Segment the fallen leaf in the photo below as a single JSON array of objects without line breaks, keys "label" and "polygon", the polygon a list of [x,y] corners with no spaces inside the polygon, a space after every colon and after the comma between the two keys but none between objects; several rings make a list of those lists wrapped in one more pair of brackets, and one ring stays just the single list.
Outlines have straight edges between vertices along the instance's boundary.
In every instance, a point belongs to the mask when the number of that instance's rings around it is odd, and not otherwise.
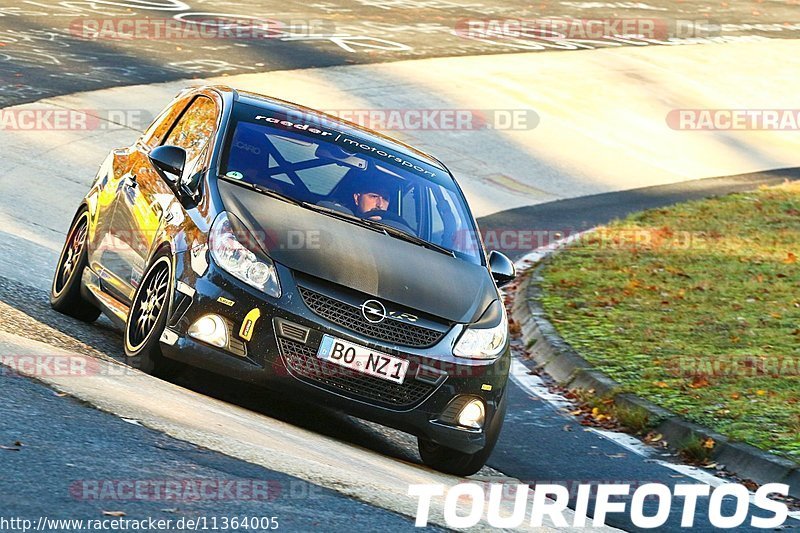
[{"label": "fallen leaf", "polygon": [[101,513],[105,516],[119,517],[123,517],[127,514],[123,511],[107,511],[105,510]]},{"label": "fallen leaf", "polygon": [[660,433],[650,433],[643,439],[647,442],[657,442],[662,440],[664,436]]},{"label": "fallen leaf", "polygon": [[794,253],[790,252],[787,252],[787,257],[782,261],[786,264],[790,264],[798,262],[797,261],[797,257]]},{"label": "fallen leaf", "polygon": [[710,437],[709,437],[704,440],[702,444],[704,449],[713,449],[715,445],[715,441]]}]

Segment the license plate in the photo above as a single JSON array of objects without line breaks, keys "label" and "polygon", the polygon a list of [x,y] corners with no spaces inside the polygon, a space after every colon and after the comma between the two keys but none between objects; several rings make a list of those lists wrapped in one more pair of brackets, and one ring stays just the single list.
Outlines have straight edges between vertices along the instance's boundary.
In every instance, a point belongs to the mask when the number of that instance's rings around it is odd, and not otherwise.
[{"label": "license plate", "polygon": [[408,367],[408,361],[375,351],[368,348],[339,339],[325,334],[317,354],[317,358],[366,374],[401,384],[403,383]]}]

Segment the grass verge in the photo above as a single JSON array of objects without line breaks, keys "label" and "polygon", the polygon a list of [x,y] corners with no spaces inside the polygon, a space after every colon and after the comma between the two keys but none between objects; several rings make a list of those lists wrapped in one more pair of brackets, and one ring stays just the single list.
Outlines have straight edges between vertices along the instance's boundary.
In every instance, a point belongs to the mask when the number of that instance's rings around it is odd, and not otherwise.
[{"label": "grass verge", "polygon": [[559,333],[586,359],[621,384],[623,388],[723,434],[800,462],[800,221],[800,184],[785,185],[642,212],[590,233],[553,258],[543,273],[544,307]]}]

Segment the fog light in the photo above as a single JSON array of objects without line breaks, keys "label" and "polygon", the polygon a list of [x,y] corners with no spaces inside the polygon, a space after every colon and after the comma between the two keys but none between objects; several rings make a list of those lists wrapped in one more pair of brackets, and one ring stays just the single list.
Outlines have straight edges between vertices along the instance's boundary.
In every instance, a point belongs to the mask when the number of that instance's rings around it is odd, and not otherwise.
[{"label": "fog light", "polygon": [[189,336],[218,347],[223,348],[227,346],[228,342],[228,334],[227,327],[223,319],[217,315],[205,315],[192,324],[188,331]]},{"label": "fog light", "polygon": [[463,407],[458,416],[458,424],[463,426],[477,429],[481,429],[483,427],[485,416],[485,408],[483,402],[479,399],[473,399]]}]

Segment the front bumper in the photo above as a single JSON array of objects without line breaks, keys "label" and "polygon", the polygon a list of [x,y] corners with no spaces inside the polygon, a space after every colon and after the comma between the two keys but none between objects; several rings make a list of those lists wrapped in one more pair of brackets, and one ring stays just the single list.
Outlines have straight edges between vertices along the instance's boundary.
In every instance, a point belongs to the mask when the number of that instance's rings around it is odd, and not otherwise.
[{"label": "front bumper", "polygon": [[[165,356],[217,373],[273,389],[290,392],[301,398],[416,435],[441,445],[467,453],[475,453],[486,446],[486,432],[458,426],[454,420],[454,413],[466,397],[480,397],[487,407],[484,428],[490,427],[505,390],[510,357],[508,350],[497,360],[486,362],[453,357],[452,349],[461,331],[461,326],[455,324],[433,347],[411,348],[374,339],[330,321],[315,313],[306,305],[293,272],[276,264],[283,294],[277,299],[265,295],[234,278],[210,262],[201,274],[188,253],[176,255],[176,293],[170,311],[167,329],[161,339],[162,349]],[[409,361],[407,375],[402,385],[322,362],[315,355],[325,333]],[[224,349],[206,344],[187,335],[188,327],[202,316],[213,313],[228,321],[232,345]],[[253,326],[252,338],[245,340],[240,334],[242,324],[255,308],[260,316]],[[302,283],[306,287],[309,281],[303,278]]]}]

